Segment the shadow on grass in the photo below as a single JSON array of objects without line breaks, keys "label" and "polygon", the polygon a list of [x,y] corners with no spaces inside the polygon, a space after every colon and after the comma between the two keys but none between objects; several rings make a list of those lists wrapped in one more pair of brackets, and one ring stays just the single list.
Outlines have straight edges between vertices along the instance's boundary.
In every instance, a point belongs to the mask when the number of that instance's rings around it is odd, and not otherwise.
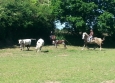
[{"label": "shadow on grass", "polygon": [[0,45],[0,49],[11,48],[19,48],[19,46],[15,45],[2,45],[1,47]]},{"label": "shadow on grass", "polygon": [[22,50],[25,51],[35,51],[33,50]]},{"label": "shadow on grass", "polygon": [[102,48],[101,50],[99,49],[101,48],[92,49],[94,48],[90,48],[86,50],[91,51],[107,51],[106,50]]},{"label": "shadow on grass", "polygon": [[40,52],[47,53],[50,51],[48,50],[43,50]]}]

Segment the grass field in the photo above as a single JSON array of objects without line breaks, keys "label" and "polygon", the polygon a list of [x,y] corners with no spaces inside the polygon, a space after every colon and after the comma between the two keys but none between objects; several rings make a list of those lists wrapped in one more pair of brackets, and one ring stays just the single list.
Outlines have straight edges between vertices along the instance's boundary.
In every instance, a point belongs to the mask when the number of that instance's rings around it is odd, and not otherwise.
[{"label": "grass field", "polygon": [[0,49],[0,83],[115,83],[115,50],[114,48],[112,49],[103,48],[100,52],[98,47],[96,50],[88,49],[90,50],[85,49],[83,52],[81,49],[81,47],[73,46],[67,46],[67,49],[64,49],[61,44],[57,49],[55,47],[51,46],[44,46],[42,50],[42,52],[36,53],[34,47],[31,47],[29,52],[25,50],[21,52],[19,48],[12,48]]}]

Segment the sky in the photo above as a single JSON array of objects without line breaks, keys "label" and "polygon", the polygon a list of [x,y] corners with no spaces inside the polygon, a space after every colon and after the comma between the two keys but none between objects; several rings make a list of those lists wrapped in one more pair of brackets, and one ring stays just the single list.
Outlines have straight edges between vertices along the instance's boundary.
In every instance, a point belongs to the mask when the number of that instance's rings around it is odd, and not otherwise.
[{"label": "sky", "polygon": [[66,27],[67,28],[71,28],[72,27],[70,23],[69,22],[65,22],[61,23],[60,20],[56,20],[55,22],[54,20],[54,24],[57,29],[61,30]]},{"label": "sky", "polygon": [[57,29],[61,30],[65,27],[65,23],[61,23],[60,20],[56,20],[54,23]]}]

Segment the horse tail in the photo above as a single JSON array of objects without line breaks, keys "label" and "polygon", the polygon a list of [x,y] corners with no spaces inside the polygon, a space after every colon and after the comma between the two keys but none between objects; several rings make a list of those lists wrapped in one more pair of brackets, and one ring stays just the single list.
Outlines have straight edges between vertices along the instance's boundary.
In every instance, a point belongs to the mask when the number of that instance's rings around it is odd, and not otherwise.
[{"label": "horse tail", "polygon": [[102,39],[102,45],[104,40],[105,40],[105,35]]},{"label": "horse tail", "polygon": [[103,42],[105,39],[105,35],[102,40]]}]

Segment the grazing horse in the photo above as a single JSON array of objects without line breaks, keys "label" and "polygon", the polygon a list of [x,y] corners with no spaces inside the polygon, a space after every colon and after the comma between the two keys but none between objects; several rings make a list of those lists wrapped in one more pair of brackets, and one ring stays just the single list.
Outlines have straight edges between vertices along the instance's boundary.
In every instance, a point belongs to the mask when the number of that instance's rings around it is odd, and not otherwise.
[{"label": "grazing horse", "polygon": [[[86,45],[87,47],[87,44],[95,44],[99,46],[101,51],[101,47],[103,40],[104,42],[104,37],[103,39],[95,37],[89,42],[88,41],[89,36],[85,31],[82,35],[82,39],[84,39],[84,45],[82,49],[83,50]],[[95,49],[95,48],[94,47],[94,49]]]},{"label": "grazing horse", "polygon": [[35,47],[36,51],[37,52],[41,51],[41,50],[44,44],[44,40],[41,38],[39,39],[38,40],[36,44],[36,49]]},{"label": "grazing horse", "polygon": [[57,49],[58,44],[63,44],[65,49],[66,47],[65,40],[57,40],[55,35],[51,35],[50,38],[52,40],[52,44],[54,44]]},{"label": "grazing horse", "polygon": [[35,39],[19,39],[18,41],[20,45],[20,49],[23,50],[24,50],[25,45],[26,46],[28,51],[29,49],[31,44],[31,40],[37,40]]}]

